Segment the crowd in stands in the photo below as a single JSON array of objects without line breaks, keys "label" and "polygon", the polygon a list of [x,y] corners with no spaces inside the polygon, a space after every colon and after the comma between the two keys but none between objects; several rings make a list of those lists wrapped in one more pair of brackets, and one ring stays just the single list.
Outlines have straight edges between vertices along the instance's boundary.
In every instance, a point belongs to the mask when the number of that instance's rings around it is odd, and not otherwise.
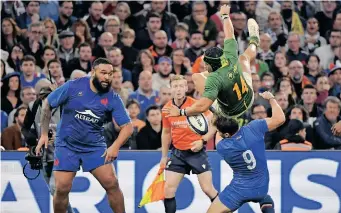
[{"label": "crowd in stands", "polygon": [[[171,98],[169,83],[170,77],[175,74],[185,75],[188,85],[188,96],[199,98],[200,94],[196,89],[191,77],[193,73],[204,72],[204,63],[201,56],[207,48],[215,46],[223,48],[224,38],[223,27],[219,12],[220,5],[228,3],[231,7],[231,17],[240,55],[248,46],[247,20],[252,17],[259,23],[261,34],[257,59],[251,65],[255,102],[248,112],[238,118],[239,125],[245,125],[252,120],[270,117],[269,103],[259,96],[259,92],[271,91],[288,118],[283,126],[272,132],[268,132],[265,137],[266,149],[286,150],[341,149],[341,136],[336,133],[335,128],[341,128],[340,116],[341,102],[341,1],[279,1],[269,0],[247,1],[190,1],[186,0],[170,1],[60,1],[52,0],[30,1],[11,0],[1,2],[1,145],[4,150],[19,150],[27,145],[21,133],[21,129],[27,110],[32,110],[32,102],[38,98],[41,88],[49,86],[52,82],[60,86],[69,81],[90,75],[92,63],[96,58],[105,57],[111,61],[114,67],[113,90],[120,95],[132,120],[135,130],[132,136],[122,149],[143,150],[147,149],[151,150],[160,149],[162,128],[161,109]],[[110,122],[104,125],[104,133],[109,145],[114,141],[120,128],[114,122]],[[214,142],[208,144],[207,149],[215,149]]]}]

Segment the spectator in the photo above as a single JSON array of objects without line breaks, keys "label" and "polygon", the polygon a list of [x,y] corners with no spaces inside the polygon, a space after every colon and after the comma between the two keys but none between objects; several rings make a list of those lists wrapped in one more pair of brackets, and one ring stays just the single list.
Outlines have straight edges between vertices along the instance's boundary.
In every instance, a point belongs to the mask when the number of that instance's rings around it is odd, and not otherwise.
[{"label": "spectator", "polygon": [[247,18],[248,19],[252,18],[256,20],[257,20],[256,13],[256,8],[257,2],[255,1],[242,1],[244,2],[239,2],[241,10],[246,14]]},{"label": "spectator", "polygon": [[40,20],[39,12],[40,8],[40,1],[24,1],[25,9],[25,13],[21,14],[18,18],[17,16],[16,22],[19,28],[23,30],[23,32],[26,32],[25,28],[26,29],[27,29],[29,25],[35,22]]},{"label": "spectator", "polygon": [[322,105],[327,97],[328,97],[328,93],[330,89],[330,86],[328,78],[326,75],[321,74],[316,77],[316,88],[318,95],[317,99],[315,103],[319,105]]},{"label": "spectator", "polygon": [[44,22],[43,20],[44,29],[43,33],[43,37],[44,47],[45,45],[50,46],[52,46],[57,49],[59,46],[59,41],[57,33],[57,29],[55,24],[53,20],[49,18],[45,18]]},{"label": "spectator", "polygon": [[70,77],[70,80],[75,80],[86,76],[88,74],[84,72],[85,71],[79,70],[73,70]]},{"label": "spectator", "polygon": [[[167,12],[166,8],[167,4],[167,1],[163,1],[153,0],[152,2],[151,0],[151,5],[150,12],[154,12],[160,14],[161,18],[161,27],[160,29],[166,32],[168,40],[171,41],[175,39],[175,27],[178,21],[177,17],[172,13],[171,12]],[[136,19],[139,23],[137,29],[140,29],[144,27],[146,22],[146,16],[149,11],[145,10],[140,11],[142,12],[136,14]]]},{"label": "spectator", "polygon": [[260,48],[258,52],[257,58],[267,63],[269,67],[270,65],[271,67],[271,63],[274,59],[274,54],[271,49],[271,38],[269,34],[265,33],[260,36]]},{"label": "spectator", "polygon": [[20,30],[15,21],[11,18],[5,18],[2,20],[1,27],[1,49],[6,51],[9,52],[14,46],[15,45],[20,43],[22,39]]},{"label": "spectator", "polygon": [[341,45],[341,31],[337,30],[332,30],[330,34],[329,41],[329,45],[322,46],[318,48],[315,50],[315,54],[318,55],[321,60],[321,65],[323,69],[328,69],[330,64],[333,62],[335,55],[334,50]]},{"label": "spectator", "polygon": [[138,116],[140,120],[145,120],[145,112],[148,107],[156,104],[156,100],[158,96],[158,92],[152,89],[152,73],[149,71],[142,71],[139,76],[138,88],[135,92],[131,93],[128,99],[136,99],[140,104],[141,108],[141,112]]},{"label": "spectator", "polygon": [[49,61],[47,66],[50,73],[48,77],[48,78],[51,82],[55,82],[58,86],[60,86],[65,83],[65,79],[63,73],[63,71],[61,67],[61,62],[57,59],[53,59]]},{"label": "spectator", "polygon": [[7,74],[2,80],[3,86],[2,84],[1,91],[1,110],[5,112],[6,112],[7,115],[14,109],[18,107],[22,104],[20,97],[21,86],[20,85],[20,75],[17,73],[10,73],[12,74]]},{"label": "spectator", "polygon": [[280,92],[276,92],[278,93],[275,93],[275,98],[278,103],[284,112],[285,113],[289,107],[289,101],[288,94]]},{"label": "spectator", "polygon": [[266,32],[267,27],[268,29],[268,24],[270,17],[270,13],[273,12],[279,13],[281,8],[281,6],[279,2],[272,0],[268,0],[270,1],[259,1],[256,7],[256,11],[257,23],[259,24],[259,28],[261,32]]},{"label": "spectator", "polygon": [[45,75],[43,74],[39,74],[35,73],[36,61],[34,57],[30,55],[25,55],[22,61],[21,69],[22,73],[20,77],[21,86],[23,87],[32,86],[30,87],[35,87],[35,85],[41,78],[45,78]]},{"label": "spectator", "polygon": [[317,55],[313,54],[312,54],[310,55],[309,55],[306,62],[306,66],[308,71],[305,74],[310,81],[315,85],[316,83],[316,79],[317,75],[319,75],[321,71],[320,60],[320,59]]},{"label": "spectator", "polygon": [[98,43],[94,49],[93,52],[94,57],[97,58],[103,57],[104,58],[108,56],[108,50],[114,46],[114,39],[111,33],[107,32],[103,32],[105,33],[102,33],[99,39]]},{"label": "spectator", "polygon": [[43,48],[42,39],[44,27],[42,23],[38,22],[37,23],[33,23],[29,26],[28,31],[28,38],[24,40],[23,39],[21,44],[26,51],[26,55],[30,55],[34,56],[38,66],[43,66],[43,62],[41,57],[43,54]]},{"label": "spectator", "polygon": [[[59,34],[63,31],[70,31],[73,24],[76,20],[76,18],[72,16],[74,8],[74,2],[72,1],[59,1],[59,16],[57,20],[55,20],[55,22],[57,29],[57,33]],[[75,32],[74,30],[73,32]]]},{"label": "spectator", "polygon": [[341,31],[341,10],[339,7],[339,9],[334,11],[333,16],[333,20],[334,20],[332,29],[335,29]]},{"label": "spectator", "polygon": [[185,56],[190,59],[191,62],[193,66],[193,64],[199,56],[203,55],[204,54],[203,47],[204,42],[202,33],[198,31],[193,31],[190,36],[190,48],[189,48],[185,50]]},{"label": "spectator", "polygon": [[326,38],[327,38],[327,31],[330,29],[332,29],[333,23],[332,16],[333,18],[333,13],[337,6],[336,2],[334,1],[321,1],[321,11],[316,13],[314,17],[318,20],[320,28],[319,29],[320,35]]},{"label": "spectator", "polygon": [[312,53],[316,50],[315,49],[328,44],[325,38],[321,36],[318,30],[319,30],[319,24],[316,18],[312,17],[308,19],[307,24],[306,30],[304,38],[304,50],[308,52],[308,53]]},{"label": "spectator", "polygon": [[103,32],[104,28],[105,20],[102,16],[103,14],[103,4],[99,1],[92,1],[89,10],[89,14],[86,18],[85,16],[85,21],[87,22],[90,29],[91,37],[92,35],[92,40],[93,42],[97,41],[100,36]]},{"label": "spectator", "polygon": [[186,49],[190,47],[190,45],[187,40],[188,34],[188,25],[184,23],[181,22],[177,24],[175,28],[175,34],[176,40],[172,43],[171,47],[174,49],[179,49],[177,48]]},{"label": "spectator", "polygon": [[297,96],[293,83],[292,83],[290,78],[286,77],[282,78],[277,81],[276,90],[276,92],[281,92],[289,95],[289,102],[293,103],[296,101],[294,101],[297,97]]},{"label": "spectator", "polygon": [[317,92],[316,88],[312,85],[307,85],[303,88],[302,97],[301,95],[302,103],[302,104],[305,108],[309,114],[309,123],[312,124],[316,119],[318,117],[322,114],[322,109],[316,104],[317,96]]},{"label": "spectator", "polygon": [[278,51],[274,54],[274,59],[271,64],[270,67],[271,72],[274,74],[275,78],[276,79],[277,79],[288,76],[289,74],[289,70],[287,66],[287,59],[285,54],[282,53],[284,52]]},{"label": "spectator", "polygon": [[121,41],[123,44],[123,46],[121,48],[123,59],[122,66],[128,69],[129,70],[133,70],[134,68],[134,64],[136,61],[138,54],[138,50],[133,47],[132,46],[135,40],[135,34],[134,30],[130,29],[125,29],[122,33]]},{"label": "spectator", "polygon": [[[1,64],[0,73],[0,77],[2,80],[5,75],[6,77],[7,71],[6,73],[6,68],[5,63],[3,59],[1,59]],[[2,81],[0,86],[1,88],[2,85]]]},{"label": "spectator", "polygon": [[128,111],[129,115],[133,125],[134,129],[136,128],[137,132],[138,132],[147,124],[143,121],[138,119],[138,115],[140,114],[140,106],[139,102],[133,99],[131,99],[126,103],[126,107]]},{"label": "spectator", "polygon": [[7,128],[8,124],[8,118],[7,113],[1,110],[0,109],[0,114],[1,124],[0,128],[1,128],[0,134],[2,133],[5,128]]},{"label": "spectator", "polygon": [[[157,13],[151,12],[147,14],[146,19],[147,23],[146,24],[146,28],[137,31],[136,35],[136,39],[133,45],[135,48],[140,50],[142,49],[146,49],[153,45],[153,42],[156,31],[157,33],[161,28],[161,16]],[[167,38],[166,41],[167,43]]]},{"label": "spectator", "polygon": [[136,137],[137,149],[140,150],[153,150],[161,148],[161,135],[162,131],[161,118],[161,111],[159,107],[155,106],[150,106],[146,111],[147,119],[146,126],[142,128]]},{"label": "spectator", "polygon": [[[22,102],[22,106],[28,107],[28,104],[33,101],[35,101],[37,96],[36,95],[35,89],[32,87],[23,87],[20,93],[20,98]],[[14,114],[16,113],[17,109],[14,109],[9,113],[8,118],[8,126],[11,126],[13,124],[14,118]]]},{"label": "spectator", "polygon": [[170,57],[172,52],[172,48],[167,44],[167,35],[165,31],[159,30],[161,31],[157,31],[154,35],[153,41],[153,45],[149,47],[149,49],[153,56],[155,61],[158,61],[159,58],[163,56],[167,56]]},{"label": "spectator", "polygon": [[216,42],[216,38],[218,33],[215,23],[211,20],[207,18],[207,7],[205,3],[206,2],[198,1],[194,1],[192,4],[192,14],[184,18],[184,22],[189,26],[189,33],[191,34],[194,32],[198,32],[202,33],[204,41],[205,41],[205,47],[207,50],[207,48],[215,46]]},{"label": "spectator", "polygon": [[25,13],[25,9],[24,5],[22,1],[4,1],[2,2],[1,3],[1,18],[11,18],[14,20],[19,16],[24,13]]},{"label": "spectator", "polygon": [[252,120],[263,119],[267,118],[267,113],[266,109],[263,105],[259,104],[253,104],[250,110],[251,114],[251,116]]},{"label": "spectator", "polygon": [[302,92],[302,88],[304,88],[304,86],[311,83],[307,77],[305,76],[304,75],[304,69],[303,65],[300,61],[294,60],[289,65],[289,76],[294,86],[297,96],[297,97],[301,97]]},{"label": "spectator", "polygon": [[107,17],[105,22],[104,25],[104,31],[107,32],[111,33],[113,37],[113,45],[119,47],[123,46],[119,38],[120,28],[120,21],[118,17],[114,15],[112,15]]},{"label": "spectator", "polygon": [[74,47],[75,41],[74,33],[70,31],[63,31],[59,34],[60,44],[61,44],[59,48],[57,53],[59,58],[65,60],[66,64],[67,63],[74,58],[80,57],[79,56],[78,49],[77,49]]},{"label": "spectator", "polygon": [[126,69],[122,67],[122,63],[123,57],[122,53],[120,49],[116,47],[111,47],[113,48],[109,48],[108,53],[108,57],[107,57],[111,62],[114,67],[115,68],[121,70],[122,70],[123,78],[123,82],[128,81],[132,81],[132,75],[131,71]]},{"label": "spectator", "polygon": [[246,30],[246,24],[247,20],[246,15],[242,12],[233,12],[231,15],[231,20],[233,25],[234,31],[234,35],[237,41],[238,45],[238,53],[241,54],[246,50],[248,44]]},{"label": "spectator", "polygon": [[74,47],[79,48],[80,44],[85,43],[87,43],[91,45],[91,47],[93,47],[92,36],[91,38],[90,30],[88,24],[83,20],[81,19],[74,21],[71,28],[73,33],[74,31],[75,33],[75,40]]},{"label": "spectator", "polygon": [[224,49],[224,45],[225,35],[223,31],[221,31],[218,33],[217,40],[217,47],[222,48],[220,49]]},{"label": "spectator", "polygon": [[124,88],[122,84],[123,82],[122,70],[117,68],[114,68],[113,78],[111,86],[116,93],[120,96],[125,106],[127,103],[128,98],[129,94],[129,91],[125,88]]},{"label": "spectator", "polygon": [[291,32],[290,31],[288,38],[288,48],[287,55],[289,63],[292,61],[296,60],[302,62],[300,63],[305,64],[306,61],[308,56],[306,52],[303,51],[300,47],[300,38],[299,34]]},{"label": "spectator", "polygon": [[23,137],[21,132],[21,128],[23,127],[25,115],[26,115],[27,108],[25,107],[19,107],[14,115],[15,123],[11,126],[5,129],[4,130],[2,134],[1,140],[1,144],[5,149],[6,150],[16,150],[22,147],[26,147],[26,143]]},{"label": "spectator", "polygon": [[268,18],[269,26],[266,32],[270,35],[272,39],[272,43],[271,47],[272,51],[276,52],[277,51],[281,49],[286,46],[287,36],[288,32],[284,30],[283,24],[282,17],[280,13],[275,11],[270,12],[270,13]]},{"label": "spectator", "polygon": [[164,86],[169,87],[170,87],[170,80],[172,69],[172,60],[168,57],[161,57],[158,61],[158,67],[157,69],[158,71],[152,75],[152,86],[153,90],[160,91],[160,88]]},{"label": "spectator", "polygon": [[22,62],[22,60],[24,56],[24,47],[23,49],[22,45],[16,44],[16,46],[15,44],[11,50],[10,50],[9,54],[8,63],[9,67],[13,69],[14,71],[19,72],[20,72],[20,66]]},{"label": "spectator", "polygon": [[162,109],[165,104],[170,100],[172,99],[172,96],[170,87],[166,86],[162,86],[160,89],[159,93],[159,97],[157,103],[158,106]]},{"label": "spectator", "polygon": [[341,90],[341,68],[340,66],[336,66],[330,71],[328,75],[329,77],[329,82],[331,85],[331,89],[329,91],[329,95],[334,96],[336,96],[340,94]]},{"label": "spectator", "polygon": [[173,1],[170,6],[171,12],[175,14],[179,20],[181,22],[182,22],[184,18],[188,15],[190,15],[191,11],[191,1]]},{"label": "spectator", "polygon": [[304,124],[302,121],[295,119],[289,121],[287,135],[276,145],[275,149],[279,149],[283,151],[307,151],[312,150],[312,144],[309,142],[305,140],[306,136],[306,129],[308,125]]},{"label": "spectator", "polygon": [[116,6],[114,14],[118,16],[120,23],[120,30],[123,31],[124,31],[131,28],[132,23],[130,23],[134,20],[131,17],[131,11],[129,6],[128,3],[124,2],[119,2]]},{"label": "spectator", "polygon": [[283,1],[281,5],[281,13],[283,18],[285,31],[294,33],[300,36],[303,36],[306,23],[307,22],[294,11],[294,2],[292,1]]},{"label": "spectator", "polygon": [[173,68],[172,73],[176,74],[177,75],[184,75],[188,72],[191,72],[192,69],[190,60],[189,59],[185,57],[185,54],[183,49],[174,49],[172,54]]},{"label": "spectator", "polygon": [[339,114],[340,116],[340,112],[341,104],[340,100],[335,97],[328,97],[325,101],[325,105],[324,114],[319,117],[314,123],[314,127],[316,135],[315,140],[313,144],[316,149],[332,149],[330,148],[340,149],[341,147],[341,137],[333,135],[332,130],[332,126],[337,123],[340,119]]},{"label": "spectator", "polygon": [[152,73],[156,72],[154,69],[155,61],[150,51],[148,50],[141,50],[137,58],[136,63],[132,72],[132,81],[134,88],[137,88],[138,86],[139,76],[142,71],[148,71]]},{"label": "spectator", "polygon": [[41,68],[40,66],[41,70],[42,68],[41,73],[44,74],[46,77],[48,74],[48,67],[47,65],[50,60],[54,59],[58,59],[56,50],[51,46],[45,46],[43,50],[42,60],[44,64]]},{"label": "spectator", "polygon": [[63,70],[64,76],[67,78],[69,78],[73,70],[77,70],[75,69],[81,70],[87,73],[89,73],[91,70],[92,50],[91,45],[87,43],[83,43],[79,46],[78,51],[79,49],[79,57],[71,59],[68,63],[66,70]]},{"label": "spectator", "polygon": [[260,79],[261,81],[261,85],[260,92],[268,91],[272,91],[275,83],[274,75],[270,72],[266,72],[264,73],[263,73]]}]

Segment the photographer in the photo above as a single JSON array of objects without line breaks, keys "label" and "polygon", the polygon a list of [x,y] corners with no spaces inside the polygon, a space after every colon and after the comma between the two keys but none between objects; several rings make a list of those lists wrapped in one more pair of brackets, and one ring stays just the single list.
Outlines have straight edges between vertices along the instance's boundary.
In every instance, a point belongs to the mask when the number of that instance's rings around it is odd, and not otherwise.
[{"label": "photographer", "polygon": [[[22,132],[27,142],[29,149],[25,159],[30,163],[31,169],[36,170],[41,170],[43,173],[44,179],[47,184],[51,194],[53,197],[55,190],[55,183],[53,174],[54,154],[54,143],[56,129],[60,119],[61,112],[60,108],[57,108],[52,111],[51,121],[49,125],[49,144],[47,149],[45,149],[43,156],[36,156],[34,151],[41,133],[40,126],[42,101],[57,87],[51,84],[47,87],[41,87],[38,97],[36,101],[30,103],[24,122],[24,125],[22,129]],[[68,213],[74,213],[69,203],[68,209]]]}]

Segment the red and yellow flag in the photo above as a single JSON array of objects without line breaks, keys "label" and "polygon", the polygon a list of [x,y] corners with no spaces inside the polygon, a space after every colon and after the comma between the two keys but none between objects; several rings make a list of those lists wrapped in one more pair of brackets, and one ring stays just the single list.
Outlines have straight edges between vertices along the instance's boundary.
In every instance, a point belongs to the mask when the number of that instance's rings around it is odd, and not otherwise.
[{"label": "red and yellow flag", "polygon": [[138,207],[140,208],[145,205],[149,203],[154,202],[161,200],[164,200],[165,196],[164,191],[165,183],[164,172],[164,168],[160,168],[157,175],[152,183],[149,187],[146,193],[143,197]]}]

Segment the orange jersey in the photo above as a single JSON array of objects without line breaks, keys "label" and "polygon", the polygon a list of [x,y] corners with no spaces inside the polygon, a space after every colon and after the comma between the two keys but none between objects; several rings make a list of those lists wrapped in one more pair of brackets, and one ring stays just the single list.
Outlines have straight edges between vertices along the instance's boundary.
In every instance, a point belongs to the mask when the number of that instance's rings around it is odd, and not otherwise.
[{"label": "orange jersey", "polygon": [[[163,128],[171,128],[171,131],[172,143],[174,147],[180,150],[187,150],[192,148],[191,143],[202,138],[202,136],[195,133],[190,129],[186,116],[170,117],[166,117],[165,118],[166,114],[162,113],[162,120]],[[190,106],[195,103],[196,100],[190,97],[186,97],[185,102],[181,105],[180,109],[184,109]],[[173,100],[170,100],[170,101],[166,103],[164,107],[167,107],[173,105]],[[208,111],[204,113],[206,119],[211,115],[211,111]]]}]

